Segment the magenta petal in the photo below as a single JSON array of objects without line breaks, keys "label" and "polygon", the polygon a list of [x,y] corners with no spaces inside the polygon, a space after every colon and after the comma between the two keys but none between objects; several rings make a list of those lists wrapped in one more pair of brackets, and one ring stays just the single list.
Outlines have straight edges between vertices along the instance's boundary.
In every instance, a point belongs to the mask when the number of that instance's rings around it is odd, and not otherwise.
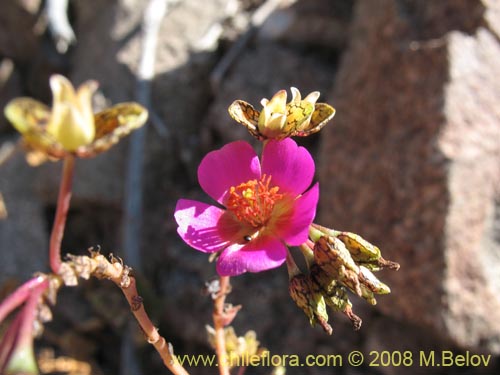
[{"label": "magenta petal", "polygon": [[285,245],[279,239],[271,237],[264,237],[252,241],[244,246],[238,245],[234,245],[230,246],[223,251],[217,261],[217,272],[222,276],[236,276],[246,272],[260,272],[278,267],[284,263],[286,259],[287,249]]},{"label": "magenta petal", "polygon": [[303,243],[307,240],[310,226],[311,225],[316,213],[317,204],[319,199],[319,185],[317,182],[313,187],[294,202],[293,214],[288,220],[287,225],[281,225],[278,227],[280,232],[279,235],[285,243],[291,246],[297,246]]},{"label": "magenta petal", "polygon": [[281,191],[287,191],[297,195],[302,193],[311,185],[315,170],[315,165],[312,157],[308,151],[303,147],[299,147],[292,139],[288,138],[281,141],[269,141],[265,146],[262,155],[262,174],[272,176],[270,185],[279,186]]},{"label": "magenta petal", "polygon": [[237,141],[228,144],[218,150],[208,153],[202,160],[198,169],[198,179],[202,188],[207,194],[220,203],[223,204],[224,195],[231,186],[236,186],[247,181],[260,178],[260,164],[257,156],[251,145],[243,141]]},{"label": "magenta petal", "polygon": [[208,205],[204,203],[191,200],[180,199],[177,203],[174,216],[178,226],[178,233],[185,242],[194,248],[203,252],[208,253],[219,251],[228,245],[230,241],[229,237],[220,229],[219,222],[223,216],[225,211],[215,206]]}]

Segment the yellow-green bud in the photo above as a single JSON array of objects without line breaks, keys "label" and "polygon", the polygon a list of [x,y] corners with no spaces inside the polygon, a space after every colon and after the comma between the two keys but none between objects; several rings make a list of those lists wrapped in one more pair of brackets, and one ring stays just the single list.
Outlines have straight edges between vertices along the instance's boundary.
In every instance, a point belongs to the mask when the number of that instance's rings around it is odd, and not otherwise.
[{"label": "yellow-green bud", "polygon": [[355,262],[370,262],[375,261],[379,259],[381,255],[380,249],[367,241],[360,236],[354,233],[346,232],[341,232],[337,237],[342,241],[350,253],[352,257]]},{"label": "yellow-green bud", "polygon": [[66,150],[75,151],[78,147],[88,145],[94,140],[95,134],[95,130],[94,117],[92,109],[91,100],[93,94],[97,88],[97,83],[94,81],[89,81],[80,86],[76,93],[70,81],[60,75],[55,75],[50,78],[50,84],[53,95],[53,106],[50,120],[47,126],[47,132],[51,134]]},{"label": "yellow-green bud", "polygon": [[285,126],[287,118],[286,102],[287,94],[285,90],[281,90],[272,97],[270,101],[266,99],[262,99],[261,104],[263,105],[263,109],[260,114],[258,122],[258,129],[261,134],[268,138],[278,138],[281,134]]},{"label": "yellow-green bud", "polygon": [[351,306],[346,290],[339,282],[329,277],[327,273],[316,264],[310,268],[310,276],[312,283],[313,290],[318,293],[322,294],[327,305],[335,311],[344,311],[347,306]]},{"label": "yellow-green bud", "polygon": [[360,282],[375,294],[390,294],[390,288],[385,284],[380,281],[370,270],[363,266],[360,266]]},{"label": "yellow-green bud", "polygon": [[358,278],[359,268],[354,262],[349,252],[343,243],[337,238],[329,236],[322,236],[315,244],[314,251],[315,261],[328,275],[337,280],[350,289],[355,293],[360,296],[362,295]]},{"label": "yellow-green bud", "polygon": [[343,243],[338,238],[327,236],[323,236],[315,243],[314,250],[315,262],[328,273],[332,275],[338,274],[341,266],[343,266],[347,269],[353,271],[357,274],[359,271],[358,267],[353,260],[349,252]]}]

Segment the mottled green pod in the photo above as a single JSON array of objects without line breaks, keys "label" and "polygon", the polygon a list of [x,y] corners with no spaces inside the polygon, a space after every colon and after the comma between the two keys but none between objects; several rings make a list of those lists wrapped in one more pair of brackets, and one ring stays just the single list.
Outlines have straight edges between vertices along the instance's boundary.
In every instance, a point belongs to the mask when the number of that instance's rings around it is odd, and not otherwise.
[{"label": "mottled green pod", "polygon": [[360,280],[361,284],[365,286],[375,294],[390,294],[390,288],[385,284],[380,281],[370,270],[363,266],[360,266]]},{"label": "mottled green pod", "polygon": [[291,297],[298,307],[302,309],[308,317],[312,325],[314,315],[311,304],[309,302],[309,297],[311,293],[309,282],[306,275],[300,274],[295,276],[290,280],[289,285],[289,292]]},{"label": "mottled green pod", "polygon": [[341,266],[353,271],[357,274],[359,270],[346,247],[340,240],[334,237],[327,236],[323,236],[315,243],[314,250],[315,262],[329,274],[332,275],[338,274]]},{"label": "mottled green pod", "polygon": [[328,296],[325,296],[325,301],[327,305],[335,311],[345,311],[347,307],[351,307],[352,305],[348,298],[347,290],[341,285],[336,285]]},{"label": "mottled green pod", "polygon": [[326,304],[323,296],[321,293],[315,292],[310,278],[302,273],[292,278],[289,283],[289,292],[291,297],[295,302],[299,308],[301,308],[309,319],[310,324],[313,326],[318,322],[328,334],[332,334],[332,329],[328,322],[328,315],[326,309]]},{"label": "mottled green pod", "polygon": [[361,291],[361,297],[366,300],[369,304],[374,305],[376,305],[377,301],[376,301],[374,293],[366,286],[362,284],[360,285]]},{"label": "mottled green pod", "polygon": [[310,276],[312,283],[313,290],[317,293],[321,293],[323,296],[327,305],[334,311],[344,311],[347,306],[352,306],[348,298],[347,290],[337,281],[333,279],[322,269],[315,263],[310,270]]},{"label": "mottled green pod", "polygon": [[341,240],[350,253],[355,262],[371,262],[375,261],[379,259],[381,255],[380,249],[364,239],[360,236],[354,233],[346,232],[342,232],[336,237]]}]

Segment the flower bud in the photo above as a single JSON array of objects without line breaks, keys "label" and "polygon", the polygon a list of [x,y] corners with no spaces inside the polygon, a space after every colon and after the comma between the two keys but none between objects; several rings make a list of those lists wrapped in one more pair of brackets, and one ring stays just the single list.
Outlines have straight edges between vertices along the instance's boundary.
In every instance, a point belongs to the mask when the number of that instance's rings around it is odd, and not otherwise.
[{"label": "flower bud", "polygon": [[359,278],[361,285],[362,297],[367,300],[370,304],[375,305],[376,301],[373,294],[390,294],[390,288],[385,284],[380,281],[370,270],[363,266],[360,266],[360,271]]},{"label": "flower bud", "polygon": [[23,136],[23,144],[27,150],[27,160],[32,165],[39,165],[45,161],[62,159],[70,155],[85,158],[92,157],[107,150],[132,131],[143,125],[149,115],[145,108],[136,103],[121,103],[94,114],[92,108],[91,99],[98,86],[96,81],[88,81],[81,85],[76,92],[69,80],[60,75],[55,75],[50,78],[50,84],[53,95],[53,106],[50,108],[34,99],[25,97],[15,98],[8,103],[4,110],[5,116]]},{"label": "flower bud", "polygon": [[288,113],[287,120],[289,124],[294,124],[293,129],[298,132],[306,131],[311,122],[311,119],[315,109],[316,102],[320,95],[319,91],[315,91],[308,94],[302,101],[300,92],[297,88],[291,87],[292,96],[292,100],[288,104]]},{"label": "flower bud", "polygon": [[362,295],[358,278],[359,268],[353,261],[349,252],[343,243],[337,238],[329,236],[321,236],[315,244],[314,251],[315,261],[327,274],[347,287],[360,296]]},{"label": "flower bud", "polygon": [[361,319],[353,313],[346,289],[348,289],[374,306],[377,302],[375,298],[375,294],[390,294],[390,288],[379,280],[372,272],[385,268],[399,270],[399,264],[383,259],[379,248],[373,245],[355,233],[337,231],[313,223],[309,232],[309,243],[314,242],[314,247],[310,244],[303,246],[306,250],[313,247],[314,260],[308,262],[313,291],[322,295],[327,305],[335,311],[342,311],[351,321],[355,329],[359,329],[361,325]]},{"label": "flower bud", "polygon": [[310,276],[314,292],[322,294],[325,300],[325,302],[333,311],[345,311],[346,307],[352,305],[348,298],[347,292],[343,286],[335,280],[330,277],[327,273],[316,264],[310,268]]},{"label": "flower bud", "polygon": [[[314,248],[314,255],[316,264],[322,269],[324,273],[312,272],[312,276],[324,289],[324,294],[329,295],[336,285],[338,283],[348,288],[359,296],[367,300],[370,304],[375,305],[376,301],[374,297],[375,294],[386,294],[390,293],[390,288],[379,280],[363,263],[356,264],[347,248],[339,238],[330,236],[322,236],[316,242]],[[356,253],[358,259],[373,259],[375,255],[368,255],[368,252],[362,252],[360,251]],[[377,254],[374,250],[370,254]],[[341,303],[341,300],[332,303]],[[360,243],[359,239],[356,243]]]},{"label": "flower bud", "polygon": [[356,234],[348,232],[342,232],[336,237],[342,241],[350,253],[354,261],[359,262],[369,262],[374,261],[380,258],[381,254],[380,249],[367,241],[360,236]]},{"label": "flower bud", "polygon": [[291,88],[292,96],[291,102],[287,103],[287,94],[285,90],[280,90],[269,100],[264,98],[261,102],[263,108],[260,112],[254,108],[251,104],[241,100],[237,100],[232,103],[228,110],[232,118],[247,128],[251,134],[260,140],[273,139],[278,140],[294,136],[307,136],[319,131],[335,115],[335,109],[326,103],[316,103],[320,95],[319,91],[314,91],[302,99],[299,90],[293,87]]},{"label": "flower bud", "polygon": [[53,107],[50,121],[47,127],[47,132],[52,135],[66,150],[74,151],[79,147],[89,144],[94,140],[95,134],[95,130],[94,117],[92,109],[91,100],[93,94],[97,88],[97,83],[94,81],[89,81],[80,86],[76,92],[70,82],[64,77],[60,75],[53,75],[50,80],[50,84],[53,95]]},{"label": "flower bud", "polygon": [[380,249],[355,233],[345,232],[340,232],[337,236],[344,244],[350,253],[353,259],[358,265],[362,265],[372,271],[378,271],[384,268],[395,269],[395,270],[399,269],[399,264],[391,261],[388,261],[382,258]]},{"label": "flower bud", "polygon": [[258,131],[264,136],[268,138],[278,138],[283,130],[285,126],[287,118],[286,113],[286,104],[287,94],[285,90],[281,90],[274,95],[270,101],[266,99],[262,99],[261,104],[263,105],[263,109],[260,114],[258,122]]},{"label": "flower bud", "polygon": [[289,291],[290,295],[300,309],[301,308],[309,319],[310,324],[313,326],[318,322],[328,334],[332,334],[332,329],[328,322],[328,315],[326,311],[326,302],[321,293],[315,293],[313,289],[311,281],[309,277],[303,274],[298,274],[290,279],[289,286]]}]

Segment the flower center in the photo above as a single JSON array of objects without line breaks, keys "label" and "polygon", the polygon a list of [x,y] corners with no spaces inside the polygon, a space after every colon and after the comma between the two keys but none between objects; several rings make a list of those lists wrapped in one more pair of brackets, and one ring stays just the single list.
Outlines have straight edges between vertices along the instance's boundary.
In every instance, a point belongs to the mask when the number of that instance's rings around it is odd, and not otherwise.
[{"label": "flower center", "polygon": [[226,204],[227,209],[233,213],[237,217],[239,221],[243,222],[255,228],[259,228],[266,225],[271,217],[275,204],[283,198],[283,194],[278,193],[279,187],[270,187],[271,176],[263,175],[260,180],[252,180],[230,188]]}]

